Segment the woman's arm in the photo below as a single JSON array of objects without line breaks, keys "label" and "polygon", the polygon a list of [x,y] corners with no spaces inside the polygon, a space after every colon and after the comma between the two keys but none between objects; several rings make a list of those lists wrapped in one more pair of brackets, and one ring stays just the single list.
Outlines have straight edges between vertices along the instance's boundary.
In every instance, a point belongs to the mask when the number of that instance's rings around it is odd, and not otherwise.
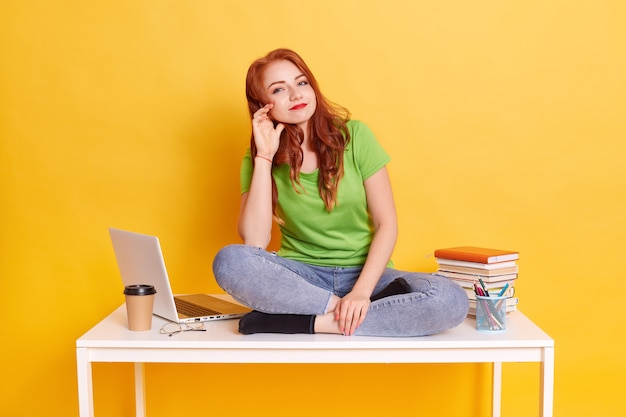
[{"label": "woman's arm", "polygon": [[250,191],[245,193],[241,197],[238,226],[238,232],[244,243],[243,244],[264,248],[270,243],[273,217],[272,206],[271,165],[265,161],[257,158],[258,162],[255,164]]},{"label": "woman's arm", "polygon": [[279,124],[275,127],[268,114],[273,106],[269,104],[255,112],[252,122],[254,139],[258,154],[253,162],[254,167],[249,192],[242,194],[241,199],[238,226],[238,231],[245,244],[265,248],[270,243],[273,217],[272,198],[272,160],[278,148],[280,135],[284,128],[284,124]]},{"label": "woman's arm", "polygon": [[384,167],[364,182],[367,199],[368,209],[372,217],[374,228],[374,235],[367,258],[360,276],[351,292],[342,299],[335,310],[335,316],[343,333],[347,335],[353,334],[355,329],[364,321],[370,304],[370,298],[374,289],[386,267],[390,259],[396,243],[398,231],[397,224],[397,217],[390,180],[387,169]]}]

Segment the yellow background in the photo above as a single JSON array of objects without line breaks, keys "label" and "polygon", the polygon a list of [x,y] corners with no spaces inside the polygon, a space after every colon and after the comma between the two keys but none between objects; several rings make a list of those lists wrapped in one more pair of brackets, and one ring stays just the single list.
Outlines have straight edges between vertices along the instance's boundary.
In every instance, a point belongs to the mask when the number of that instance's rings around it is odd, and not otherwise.
[{"label": "yellow background", "polygon": [[[250,62],[271,49],[284,46],[298,50],[312,68],[327,97],[351,109],[354,118],[366,121],[393,157],[390,168],[400,220],[400,238],[393,258],[399,268],[434,271],[433,249],[457,245],[476,245],[520,250],[520,277],[517,286],[521,309],[556,340],[555,417],[624,416],[626,409],[621,387],[626,373],[623,252],[626,239],[626,9],[622,0],[430,1],[191,1],[3,1],[0,8],[0,307],[2,313],[0,410],[7,416],[77,415],[74,341],[124,300],[107,229],[110,225],[160,236],[175,292],[219,291],[210,272],[213,255],[224,244],[237,242],[238,165],[250,137],[243,78]],[[147,365],[148,412],[151,417],[179,415],[265,415],[269,416],[376,415],[488,416],[489,368],[485,365]],[[94,371],[97,416],[132,416],[132,366],[124,364],[96,364]],[[525,417],[536,414],[538,398],[537,364],[510,364],[504,366],[504,415]],[[238,388],[225,392],[214,389],[213,381],[232,381]],[[177,382],[181,378],[199,388]]]}]

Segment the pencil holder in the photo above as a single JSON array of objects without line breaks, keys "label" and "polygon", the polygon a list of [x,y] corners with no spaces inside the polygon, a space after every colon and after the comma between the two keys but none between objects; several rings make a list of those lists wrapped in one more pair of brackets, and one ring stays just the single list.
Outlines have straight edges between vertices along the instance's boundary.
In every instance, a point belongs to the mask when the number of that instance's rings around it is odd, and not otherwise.
[{"label": "pencil holder", "polygon": [[504,331],[506,328],[506,297],[500,297],[494,296],[492,297],[476,295],[476,326],[478,331]]}]

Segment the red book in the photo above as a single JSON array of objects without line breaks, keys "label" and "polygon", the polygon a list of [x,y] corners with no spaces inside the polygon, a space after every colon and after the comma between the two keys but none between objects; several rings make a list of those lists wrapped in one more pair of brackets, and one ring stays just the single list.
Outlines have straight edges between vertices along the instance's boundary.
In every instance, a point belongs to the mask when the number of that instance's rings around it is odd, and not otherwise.
[{"label": "red book", "polygon": [[514,251],[484,248],[467,246],[439,249],[435,250],[434,254],[436,258],[482,263],[486,264],[517,260],[520,254],[516,251]]}]

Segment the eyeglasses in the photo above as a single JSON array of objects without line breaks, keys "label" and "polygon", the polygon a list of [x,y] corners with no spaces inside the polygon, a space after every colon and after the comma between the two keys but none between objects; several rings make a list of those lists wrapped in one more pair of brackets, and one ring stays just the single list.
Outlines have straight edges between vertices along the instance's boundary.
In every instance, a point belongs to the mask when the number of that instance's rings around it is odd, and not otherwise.
[{"label": "eyeglasses", "polygon": [[206,331],[205,327],[203,322],[194,322],[190,323],[167,323],[162,326],[160,330],[160,334],[166,334],[170,337],[176,334],[189,331]]}]

